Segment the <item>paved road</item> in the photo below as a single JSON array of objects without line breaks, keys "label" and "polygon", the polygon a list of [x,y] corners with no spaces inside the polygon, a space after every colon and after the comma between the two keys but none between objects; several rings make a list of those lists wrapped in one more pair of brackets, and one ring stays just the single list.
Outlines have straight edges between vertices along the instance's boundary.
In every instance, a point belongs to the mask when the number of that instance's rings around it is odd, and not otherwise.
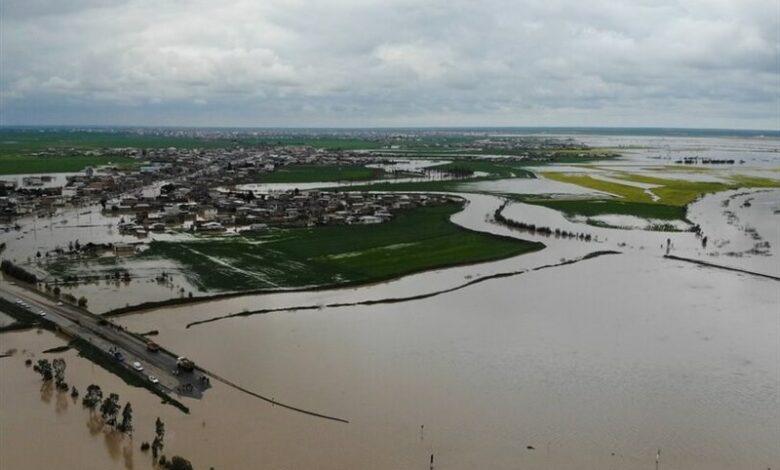
[{"label": "paved road", "polygon": [[[177,367],[177,357],[166,351],[152,352],[148,350],[146,341],[142,338],[128,333],[106,319],[66,304],[60,305],[56,302],[44,296],[17,286],[2,284],[0,288],[0,297],[15,304],[18,299],[26,303],[34,313],[45,312],[44,318],[58,326],[64,333],[73,338],[79,338],[90,343],[130,372],[163,392],[200,399],[210,384],[202,379],[206,375],[196,368],[193,372],[178,372]],[[124,357],[124,361],[120,363],[110,351],[118,350]],[[131,364],[138,361],[143,367],[142,371],[135,370]],[[160,382],[154,384],[149,376],[155,376]]]}]

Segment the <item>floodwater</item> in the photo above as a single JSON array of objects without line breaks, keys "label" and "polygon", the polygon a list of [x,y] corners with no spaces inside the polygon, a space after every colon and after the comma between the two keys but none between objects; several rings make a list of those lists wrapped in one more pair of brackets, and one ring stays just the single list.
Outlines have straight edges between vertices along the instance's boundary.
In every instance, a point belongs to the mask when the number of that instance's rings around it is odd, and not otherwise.
[{"label": "floodwater", "polygon": [[[409,303],[288,312],[231,319],[187,329],[183,324],[198,317],[165,310],[123,318],[121,323],[135,330],[160,329],[157,341],[240,385],[291,404],[350,420],[349,424],[330,422],[274,407],[218,384],[201,402],[187,402],[193,412],[186,417],[140,390],[125,387],[98,369],[67,356],[72,383],[99,383],[133,402],[139,426],[151,427],[156,412],[162,414],[174,436],[166,453],[182,453],[200,467],[245,468],[246,463],[259,461],[269,468],[426,468],[429,454],[434,452],[438,468],[468,469],[479,468],[649,468],[660,446],[665,469],[711,469],[775,468],[780,462],[778,388],[778,294],[776,282],[631,253],[600,258],[484,283],[441,296]],[[86,411],[75,405],[58,414],[56,405],[39,399],[39,380],[21,366],[22,357],[0,359],[4,400],[1,418],[4,468],[45,468],[54,462],[78,462],[80,468],[127,468],[122,452],[111,451],[108,438],[89,434]],[[29,333],[2,336],[3,346],[32,347]],[[48,452],[25,452],[30,440],[53,442]],[[135,450],[132,468],[148,468],[148,459]],[[151,433],[136,433],[135,446]]]},{"label": "floodwater", "polygon": [[593,190],[572,184],[549,180],[542,177],[531,179],[516,178],[466,183],[459,185],[460,189],[464,191],[468,191],[498,193],[509,193],[543,195],[564,195],[568,197],[573,196],[592,196],[596,195],[607,196],[610,194]]},{"label": "floodwater", "polygon": [[[571,221],[552,209],[518,203],[508,205],[503,214],[510,219],[593,235],[591,242],[536,236],[491,223],[489,216],[503,201],[491,195],[469,195],[469,206],[452,220],[468,228],[545,242],[546,250],[496,262],[423,273],[390,282],[357,288],[240,297],[144,312],[115,319],[134,332],[158,330],[157,343],[248,389],[297,407],[349,420],[348,424],[324,420],[274,406],[217,382],[202,401],[186,401],[192,412],[187,416],[68,352],[68,380],[83,390],[92,382],[133,402],[137,424],[133,444],[90,427],[89,414],[69,398],[40,392],[40,381],[23,363],[25,356],[64,343],[50,334],[31,331],[0,335],[0,350],[17,349],[16,356],[0,359],[0,468],[150,468],[149,457],[137,450],[142,440],[150,440],[154,417],[162,416],[167,426],[165,454],[186,456],[199,468],[246,468],[251,465],[290,469],[427,469],[431,453],[437,469],[653,469],[657,448],[662,450],[660,468],[684,470],[734,470],[780,468],[780,290],[775,280],[663,258],[668,238],[672,254],[779,276],[777,249],[780,244],[780,191],[732,191],[705,197],[690,207],[689,218],[710,238],[706,248],[694,234],[608,229]],[[454,288],[487,275],[517,273],[422,299],[379,304],[328,307],[332,304],[417,295]],[[188,327],[191,323],[239,312],[282,307],[279,312],[222,319]],[[621,252],[560,266],[551,266],[601,249]],[[318,310],[293,310],[313,304]],[[45,441],[46,453],[34,446]]]}]

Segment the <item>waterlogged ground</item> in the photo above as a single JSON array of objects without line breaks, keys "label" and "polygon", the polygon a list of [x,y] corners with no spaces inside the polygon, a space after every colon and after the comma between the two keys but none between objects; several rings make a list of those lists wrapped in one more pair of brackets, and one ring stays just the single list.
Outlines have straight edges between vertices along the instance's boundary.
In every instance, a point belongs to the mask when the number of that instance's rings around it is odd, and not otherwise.
[{"label": "waterlogged ground", "polygon": [[[137,330],[160,328],[158,341],[245,387],[290,403],[350,420],[349,424],[324,421],[271,406],[218,384],[202,402],[192,402],[189,417],[159,403],[144,391],[125,387],[99,369],[66,353],[71,383],[99,383],[133,402],[139,429],[133,441],[137,447],[158,413],[170,426],[167,452],[184,454],[200,467],[239,468],[253,460],[272,468],[422,468],[433,451],[438,466],[459,469],[481,468],[646,468],[652,464],[657,446],[662,448],[665,468],[692,469],[774,468],[779,461],[777,342],[777,283],[629,253],[494,281],[415,303],[337,308],[236,318],[187,329],[185,324],[206,314],[164,311],[121,319],[123,324]],[[87,413],[78,405],[57,406],[62,398],[41,399],[39,380],[16,356],[0,360],[1,376],[20,379],[2,381],[4,401],[2,411],[4,468],[43,468],[56,462],[72,462],[82,468],[148,468],[148,459],[138,451],[123,451],[128,444],[89,430]],[[59,344],[27,333],[3,335],[3,346],[38,351]],[[50,452],[27,454],[19,444],[30,439],[29,422],[37,423],[34,439],[50,441]]]},{"label": "waterlogged ground", "polygon": [[[773,276],[780,276],[780,190],[750,189],[709,194],[688,207],[687,216],[709,238],[706,248],[693,233],[628,230],[592,226],[550,208],[514,201],[502,211],[509,220],[591,235],[591,242],[533,234],[493,223],[490,216],[505,202],[494,195],[470,195],[467,209],[452,216],[453,222],[470,229],[544,242],[546,250],[494,262],[416,274],[386,283],[358,288],[239,297],[143,312],[114,319],[134,331],[160,330],[154,340],[245,388],[292,405],[349,420],[348,424],[319,419],[274,406],[216,382],[203,401],[188,401],[190,416],[162,404],[147,391],[129,388],[101,369],[66,352],[68,379],[83,389],[93,381],[133,402],[138,430],[132,444],[89,426],[89,414],[67,398],[41,394],[39,380],[23,363],[25,356],[63,343],[57,337],[32,331],[0,335],[0,351],[17,348],[15,356],[0,359],[0,468],[150,468],[149,458],[136,448],[150,436],[155,416],[162,416],[168,427],[165,453],[185,455],[199,468],[245,468],[250,461],[271,469],[427,468],[432,453],[438,469],[653,469],[657,448],[662,450],[661,468],[687,470],[763,469],[780,467],[780,337],[778,280],[663,258],[669,240],[670,254]],[[652,162],[705,151],[701,139],[682,139],[679,150],[663,152],[663,141],[622,163],[641,173]],[[747,163],[767,174],[777,160],[765,143],[728,141],[724,152],[709,150],[708,156],[728,156],[743,151]],[[29,452],[29,441],[47,442],[47,452]],[[582,260],[589,253],[606,250],[620,252]],[[107,299],[97,310],[120,303]],[[362,304],[392,298],[397,302]]]}]

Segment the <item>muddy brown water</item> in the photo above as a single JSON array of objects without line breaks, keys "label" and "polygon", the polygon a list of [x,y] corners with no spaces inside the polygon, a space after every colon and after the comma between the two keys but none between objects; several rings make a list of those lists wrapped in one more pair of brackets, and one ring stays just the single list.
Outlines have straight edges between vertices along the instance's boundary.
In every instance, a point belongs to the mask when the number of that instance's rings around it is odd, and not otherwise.
[{"label": "muddy brown water", "polygon": [[[240,297],[125,316],[116,320],[133,331],[159,330],[156,342],[249,389],[299,407],[348,419],[350,424],[328,421],[282,409],[217,383],[202,401],[184,400],[192,410],[188,416],[69,352],[60,355],[68,360],[67,378],[83,391],[93,382],[133,403],[137,430],[131,441],[98,429],[88,412],[66,397],[40,390],[40,379],[23,364],[26,355],[64,344],[52,334],[31,331],[0,334],[0,350],[18,349],[15,356],[0,359],[0,468],[150,469],[150,458],[138,450],[141,441],[151,439],[154,419],[160,415],[167,425],[166,455],[183,454],[199,468],[350,469],[426,469],[432,453],[438,469],[654,469],[656,450],[662,448],[661,468],[687,470],[763,469],[780,467],[780,290],[776,281],[661,258],[664,234],[606,231],[600,244],[547,239],[547,250],[502,261],[420,274],[389,283],[355,289]],[[737,210],[741,223],[724,226],[722,202],[717,195],[691,206],[692,216],[729,244],[704,250],[691,234],[670,234],[678,254],[758,270],[776,270],[777,191],[755,196],[751,206]],[[617,245],[623,253],[497,279],[424,300],[392,304],[330,308],[326,304],[426,292],[449,287],[483,275],[533,268]],[[453,219],[470,228],[486,227],[485,216],[501,203],[491,196],[473,196],[469,209]],[[323,305],[320,309],[231,318],[189,328],[188,323],[246,309],[289,307],[298,305]],[[747,250],[754,242],[740,228],[749,223],[773,246],[772,256],[713,256],[712,252]],[[566,224],[558,213],[514,204],[506,215]],[[491,232],[513,234],[510,229],[490,225]]]},{"label": "muddy brown water", "polygon": [[[659,447],[663,449],[663,468],[694,469],[774,468],[780,462],[778,388],[778,283],[656,258],[641,258],[627,253],[494,281],[415,303],[338,308],[237,318],[188,329],[183,324],[193,317],[165,311],[122,318],[122,323],[133,329],[159,328],[158,341],[245,387],[305,408],[346,418],[350,424],[328,422],[275,407],[218,384],[203,401],[189,402],[191,416],[162,405],[145,391],[126,387],[98,368],[68,355],[68,379],[84,389],[92,380],[134,402],[139,426],[150,428],[157,413],[169,421],[171,439],[167,453],[182,453],[200,467],[245,468],[247,462],[261,462],[269,468],[425,468],[430,452],[436,455],[437,468],[649,468]],[[58,414],[56,400],[41,401],[38,380],[18,356],[0,360],[3,393],[2,428],[3,468],[42,468],[68,458],[86,468],[126,468],[126,458],[110,438],[88,431],[88,413],[72,404]],[[2,335],[4,345],[43,350],[53,344],[30,332]],[[135,449],[132,468],[148,468],[148,459]],[[30,452],[31,443],[45,441],[50,446],[46,452]],[[134,439],[136,446],[145,437],[139,430]]]}]

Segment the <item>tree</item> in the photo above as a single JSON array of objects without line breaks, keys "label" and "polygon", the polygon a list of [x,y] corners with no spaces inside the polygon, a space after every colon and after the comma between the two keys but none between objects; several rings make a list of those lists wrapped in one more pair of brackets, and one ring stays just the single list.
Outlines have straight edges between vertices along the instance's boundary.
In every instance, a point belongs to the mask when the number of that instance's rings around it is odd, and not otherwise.
[{"label": "tree", "polygon": [[163,439],[165,434],[165,428],[164,424],[158,416],[155,423],[155,432],[156,436],[160,437],[160,439]]},{"label": "tree", "polygon": [[105,423],[111,426],[116,426],[117,420],[117,416],[119,412],[120,408],[119,401],[119,396],[115,393],[111,393],[108,398],[103,401],[100,408],[101,415]]},{"label": "tree", "polygon": [[87,306],[88,300],[86,297],[83,296],[78,299],[78,306],[83,308]]},{"label": "tree", "polygon": [[193,470],[192,464],[186,459],[182,457],[178,456],[174,456],[167,464],[167,468],[170,470]]},{"label": "tree", "polygon": [[159,453],[159,452],[163,447],[162,439],[158,436],[156,436],[153,441],[151,445],[152,454],[154,459],[156,460]]},{"label": "tree", "polygon": [[103,393],[99,385],[92,384],[87,387],[87,392],[82,401],[82,404],[89,409],[94,410],[98,404],[102,401],[103,397]]},{"label": "tree", "polygon": [[163,441],[165,432],[165,428],[164,424],[158,416],[155,423],[155,433],[156,435],[153,441],[151,446],[152,450],[153,458],[156,459],[160,450],[164,447]]},{"label": "tree", "polygon": [[60,295],[61,291],[60,287],[59,286],[55,286],[52,291],[54,295],[58,297]]},{"label": "tree", "polygon": [[50,381],[53,377],[53,372],[51,363],[46,359],[39,359],[33,369],[41,375],[44,381]]},{"label": "tree", "polygon": [[53,359],[52,365],[55,382],[57,388],[64,391],[67,391],[68,387],[67,383],[65,381],[65,375],[66,363],[64,359],[60,358]]},{"label": "tree", "polygon": [[133,429],[132,418],[132,407],[129,401],[125,406],[122,412],[122,420],[119,426],[119,430],[125,433],[131,434]]}]

